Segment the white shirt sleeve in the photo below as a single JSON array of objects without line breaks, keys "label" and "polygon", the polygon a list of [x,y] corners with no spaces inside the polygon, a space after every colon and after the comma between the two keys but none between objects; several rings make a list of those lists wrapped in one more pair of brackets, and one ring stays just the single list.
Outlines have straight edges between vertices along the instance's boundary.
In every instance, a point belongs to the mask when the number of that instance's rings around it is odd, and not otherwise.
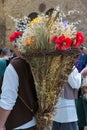
[{"label": "white shirt sleeve", "polygon": [[19,81],[17,73],[14,68],[10,63],[8,66],[9,67],[7,67],[5,72],[4,75],[2,87],[2,91],[0,101],[0,107],[1,107],[7,110],[12,110],[14,105],[15,105],[15,104],[18,94],[17,95],[18,89],[19,84],[18,79]]},{"label": "white shirt sleeve", "polygon": [[79,89],[81,85],[81,75],[78,71],[77,68],[74,68],[74,69],[71,73],[68,78],[68,82],[72,88]]}]

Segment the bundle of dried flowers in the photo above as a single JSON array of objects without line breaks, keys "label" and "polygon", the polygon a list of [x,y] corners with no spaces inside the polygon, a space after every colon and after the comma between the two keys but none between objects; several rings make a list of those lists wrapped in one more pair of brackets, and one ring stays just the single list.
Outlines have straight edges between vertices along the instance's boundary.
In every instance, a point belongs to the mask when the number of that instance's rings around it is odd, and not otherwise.
[{"label": "bundle of dried flowers", "polygon": [[[48,125],[49,124],[52,117],[53,117],[54,107],[59,97],[64,84],[66,82],[67,78],[70,73],[74,63],[75,59],[79,53],[78,48],[80,45],[84,43],[84,36],[82,32],[77,32],[76,25],[75,23],[68,23],[70,22],[64,20],[66,16],[60,9],[58,6],[58,8],[54,10],[51,16],[46,15],[42,14],[38,16],[38,17],[31,21],[30,19],[25,17],[24,20],[21,20],[17,21],[17,32],[15,32],[11,35],[10,36],[10,41],[14,43],[13,44],[17,46],[23,57],[25,59],[29,62],[34,78],[36,86],[39,102],[39,110],[37,114],[38,121],[38,123],[40,119],[40,123],[38,126],[39,130],[47,128],[45,129],[50,129]],[[24,26],[19,26],[22,25]]]}]

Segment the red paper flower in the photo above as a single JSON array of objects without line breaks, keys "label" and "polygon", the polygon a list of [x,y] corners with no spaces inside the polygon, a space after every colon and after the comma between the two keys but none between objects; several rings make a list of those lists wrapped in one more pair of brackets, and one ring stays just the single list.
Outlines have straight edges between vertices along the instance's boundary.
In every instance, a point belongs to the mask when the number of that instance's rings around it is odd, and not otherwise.
[{"label": "red paper flower", "polygon": [[77,32],[76,37],[76,38],[73,43],[73,47],[77,48],[78,46],[84,43],[85,38],[82,32]]},{"label": "red paper flower", "polygon": [[61,36],[57,38],[55,36],[54,40],[56,44],[57,49],[62,50],[66,50],[70,48],[71,47],[72,39],[70,38],[68,38],[64,36]]},{"label": "red paper flower", "polygon": [[58,36],[54,36],[52,39],[52,42],[55,43],[56,43],[57,37]]},{"label": "red paper flower", "polygon": [[11,42],[16,41],[14,40],[20,36],[22,36],[22,32],[16,31],[18,32],[14,32],[14,33],[10,35],[10,40]]}]

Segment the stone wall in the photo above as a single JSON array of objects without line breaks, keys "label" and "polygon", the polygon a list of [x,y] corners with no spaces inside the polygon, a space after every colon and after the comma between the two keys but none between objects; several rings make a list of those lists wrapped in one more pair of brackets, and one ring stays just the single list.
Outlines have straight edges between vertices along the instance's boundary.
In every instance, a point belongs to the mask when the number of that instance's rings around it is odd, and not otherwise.
[{"label": "stone wall", "polygon": [[[48,9],[56,7],[58,5],[59,5],[61,9],[65,12],[67,12],[69,10],[75,9],[81,12],[79,13],[81,14],[76,14],[72,16],[71,16],[70,20],[75,21],[79,20],[80,18],[82,22],[78,25],[78,28],[79,30],[84,32],[85,36],[87,35],[86,22],[87,24],[87,9],[86,11],[87,4],[87,0],[1,0],[0,5],[0,20],[1,18],[4,22],[6,26],[6,44],[9,46],[11,46],[9,39],[9,35],[14,31],[15,31],[15,24],[14,20],[11,19],[10,16],[14,17],[15,19],[20,18],[24,17],[22,16],[27,16],[31,13],[33,12],[37,12],[38,14],[42,12],[46,13],[46,12]],[[40,6],[40,5],[44,5],[45,6]],[[87,42],[87,37],[86,40]]]},{"label": "stone wall", "polygon": [[5,44],[6,40],[5,42],[6,32],[6,27],[5,23],[4,10],[4,5],[2,0],[0,2],[0,44],[1,46]]}]

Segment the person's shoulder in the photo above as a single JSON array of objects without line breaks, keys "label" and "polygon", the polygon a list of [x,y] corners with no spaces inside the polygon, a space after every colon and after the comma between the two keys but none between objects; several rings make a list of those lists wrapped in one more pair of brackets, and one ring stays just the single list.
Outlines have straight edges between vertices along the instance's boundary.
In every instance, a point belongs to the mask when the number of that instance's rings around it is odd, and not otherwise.
[{"label": "person's shoulder", "polygon": [[15,56],[16,57],[12,57],[10,61],[11,62],[15,62],[23,60],[19,57]]},{"label": "person's shoulder", "polygon": [[7,60],[4,58],[0,58],[0,62],[3,62]]},{"label": "person's shoulder", "polygon": [[25,60],[24,60],[19,57],[14,57],[10,62],[13,67],[17,69],[22,69],[25,64],[26,64]]},{"label": "person's shoulder", "polygon": [[9,74],[14,73],[15,69],[13,65],[10,63],[9,63],[5,70],[6,73],[11,73]]},{"label": "person's shoulder", "polygon": [[6,59],[2,58],[0,58],[0,66],[6,66],[6,61],[7,63]]},{"label": "person's shoulder", "polygon": [[13,57],[10,61],[10,63],[15,64],[13,63],[17,64],[20,63],[18,64],[26,63],[26,60],[23,59],[19,57]]}]

